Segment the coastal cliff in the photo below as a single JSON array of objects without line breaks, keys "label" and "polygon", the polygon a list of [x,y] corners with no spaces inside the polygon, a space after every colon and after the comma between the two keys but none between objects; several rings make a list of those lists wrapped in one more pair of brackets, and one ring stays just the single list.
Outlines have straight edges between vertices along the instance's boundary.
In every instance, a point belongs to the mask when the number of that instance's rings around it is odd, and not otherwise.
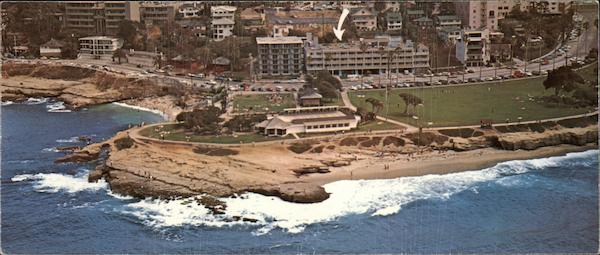
[{"label": "coastal cliff", "polygon": [[144,78],[133,78],[115,74],[83,68],[70,66],[25,64],[8,63],[3,65],[4,76],[0,83],[0,91],[2,95],[2,101],[8,101],[19,102],[24,101],[31,97],[52,97],[64,102],[69,107],[75,109],[95,105],[113,102],[125,102],[129,104],[164,112],[170,120],[174,120],[176,115],[184,110],[176,104],[179,100],[176,95],[183,93],[190,95],[189,101],[195,101],[194,93],[189,93],[182,91],[191,89],[181,86],[170,86],[156,83]]},{"label": "coastal cliff", "polygon": [[[413,175],[409,168],[429,167],[450,162],[470,161],[474,158],[482,159],[482,154],[493,155],[492,159],[479,167],[524,155],[530,157],[589,148],[590,143],[597,144],[597,115],[563,123],[551,123],[505,127],[493,129],[453,129],[401,134],[397,133],[349,136],[333,136],[329,138],[279,141],[262,144],[231,145],[227,146],[205,145],[161,141],[137,137],[139,128],[121,132],[111,139],[102,143],[91,145],[56,161],[63,162],[97,159],[101,162],[98,168],[90,173],[90,182],[104,177],[114,192],[141,198],[146,197],[168,198],[193,196],[207,194],[216,197],[226,197],[246,192],[252,192],[270,196],[276,196],[286,201],[302,203],[321,202],[330,196],[321,186],[328,182],[345,179],[362,178],[391,178],[395,176]],[[564,150],[564,144],[575,145]],[[559,150],[544,150],[547,148],[563,148]],[[103,159],[102,149],[108,151]],[[520,150],[533,151],[528,154]],[[420,169],[420,175],[427,172]]]}]

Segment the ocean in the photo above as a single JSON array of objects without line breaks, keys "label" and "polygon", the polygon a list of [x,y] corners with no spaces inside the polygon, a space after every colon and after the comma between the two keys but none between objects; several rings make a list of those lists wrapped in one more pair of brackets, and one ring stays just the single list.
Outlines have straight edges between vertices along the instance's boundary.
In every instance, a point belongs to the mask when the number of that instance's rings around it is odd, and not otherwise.
[{"label": "ocean", "polygon": [[111,193],[105,182],[87,183],[87,172],[95,166],[88,164],[54,164],[53,160],[62,155],[55,147],[79,144],[76,138],[81,135],[91,136],[95,142],[106,139],[133,124],[141,122],[151,123],[161,121],[160,115],[111,104],[70,112],[60,102],[32,99],[28,103],[3,105],[1,109],[1,182],[1,248],[4,253],[243,253],[307,254],[334,253],[592,253],[598,252],[598,149],[556,157],[505,162],[490,168],[458,173],[380,180],[337,181],[324,186],[332,196],[324,202],[313,204],[295,204],[256,194],[245,194],[238,197],[221,199],[228,204],[226,215],[235,215],[256,219],[257,222],[226,222],[219,216],[210,215],[207,209],[185,199],[168,201],[148,199],[140,200]]}]

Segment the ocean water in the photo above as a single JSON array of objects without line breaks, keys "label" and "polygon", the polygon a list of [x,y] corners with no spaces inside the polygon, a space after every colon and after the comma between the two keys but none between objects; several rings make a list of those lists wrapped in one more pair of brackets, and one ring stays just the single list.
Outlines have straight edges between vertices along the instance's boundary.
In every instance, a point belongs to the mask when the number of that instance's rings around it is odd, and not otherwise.
[{"label": "ocean water", "polygon": [[[385,180],[353,181],[338,181],[324,186],[332,196],[324,202],[313,204],[295,204],[256,194],[245,194],[238,197],[221,199],[228,204],[225,216],[212,216],[204,207],[182,200],[165,201],[149,199],[139,200],[111,193],[105,182],[87,184],[87,172],[95,166],[88,164],[54,164],[52,160],[64,154],[55,150],[56,146],[75,145],[79,135],[90,135],[96,141],[106,139],[133,123],[160,121],[161,117],[155,114],[113,105],[106,105],[70,112],[59,103],[33,99],[24,104],[4,104],[1,109],[2,158],[1,169],[1,248],[4,253],[283,253],[291,254],[340,253],[535,253],[598,252],[598,149],[556,157],[504,162],[488,169],[443,175],[432,175]],[[257,220],[257,222],[226,222],[223,217],[241,216]]]}]

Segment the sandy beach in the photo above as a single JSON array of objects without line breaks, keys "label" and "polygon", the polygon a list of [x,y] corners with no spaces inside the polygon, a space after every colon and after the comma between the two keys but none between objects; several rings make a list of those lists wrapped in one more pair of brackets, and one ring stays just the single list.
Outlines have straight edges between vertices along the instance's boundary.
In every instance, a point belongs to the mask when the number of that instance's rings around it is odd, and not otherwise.
[{"label": "sandy beach", "polygon": [[[584,146],[564,145],[545,147],[530,151],[524,150],[510,151],[488,148],[464,152],[450,152],[441,153],[433,152],[411,157],[403,155],[388,157],[384,157],[377,159],[367,159],[355,162],[351,166],[341,167],[335,171],[327,174],[315,175],[299,178],[305,181],[321,185],[340,180],[375,179],[385,179],[412,176],[421,176],[431,174],[446,174],[456,172],[484,169],[505,161],[531,159],[565,155],[567,153],[598,149],[598,144],[589,144]],[[389,169],[385,169],[385,165],[389,165]]]}]

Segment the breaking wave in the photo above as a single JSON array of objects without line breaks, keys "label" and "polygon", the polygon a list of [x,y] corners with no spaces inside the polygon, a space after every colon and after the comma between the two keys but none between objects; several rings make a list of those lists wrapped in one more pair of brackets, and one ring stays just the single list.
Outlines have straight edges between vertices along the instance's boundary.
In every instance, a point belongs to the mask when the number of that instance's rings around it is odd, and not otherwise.
[{"label": "breaking wave", "polygon": [[[260,235],[267,233],[273,229],[279,228],[292,233],[302,232],[306,226],[335,220],[349,215],[366,214],[376,217],[389,216],[397,213],[407,204],[420,200],[445,200],[460,192],[469,190],[476,193],[476,185],[485,182],[498,180],[532,171],[561,166],[580,166],[596,164],[598,160],[589,160],[598,157],[598,149],[584,152],[570,153],[564,156],[527,160],[517,160],[500,163],[493,167],[480,170],[438,175],[431,175],[382,180],[346,180],[330,183],[324,186],[327,192],[331,193],[330,198],[320,203],[302,204],[287,202],[275,197],[270,197],[252,193],[244,194],[239,197],[219,199],[228,205],[223,215],[213,215],[203,206],[198,204],[191,198],[167,201],[155,199],[147,199],[127,204],[122,212],[139,218],[144,224],[156,227],[175,227],[185,225],[216,227],[239,225],[250,225],[258,227],[252,234]],[[248,219],[248,221],[230,221],[235,217]]]},{"label": "breaking wave", "polygon": [[29,98],[24,102],[23,102],[24,104],[31,105],[42,104],[48,102],[48,98]]},{"label": "breaking wave", "polygon": [[48,112],[71,112],[71,110],[67,109],[63,102],[61,101],[59,101],[51,104],[47,104],[46,107]]},{"label": "breaking wave", "polygon": [[101,180],[96,183],[89,183],[87,179],[87,174],[76,176],[67,175],[56,173],[40,173],[36,174],[26,174],[16,175],[10,179],[14,182],[30,181],[34,183],[33,186],[34,190],[38,192],[53,193],[62,192],[71,193],[75,193],[83,191],[95,191],[107,188],[107,183],[103,180]]}]

